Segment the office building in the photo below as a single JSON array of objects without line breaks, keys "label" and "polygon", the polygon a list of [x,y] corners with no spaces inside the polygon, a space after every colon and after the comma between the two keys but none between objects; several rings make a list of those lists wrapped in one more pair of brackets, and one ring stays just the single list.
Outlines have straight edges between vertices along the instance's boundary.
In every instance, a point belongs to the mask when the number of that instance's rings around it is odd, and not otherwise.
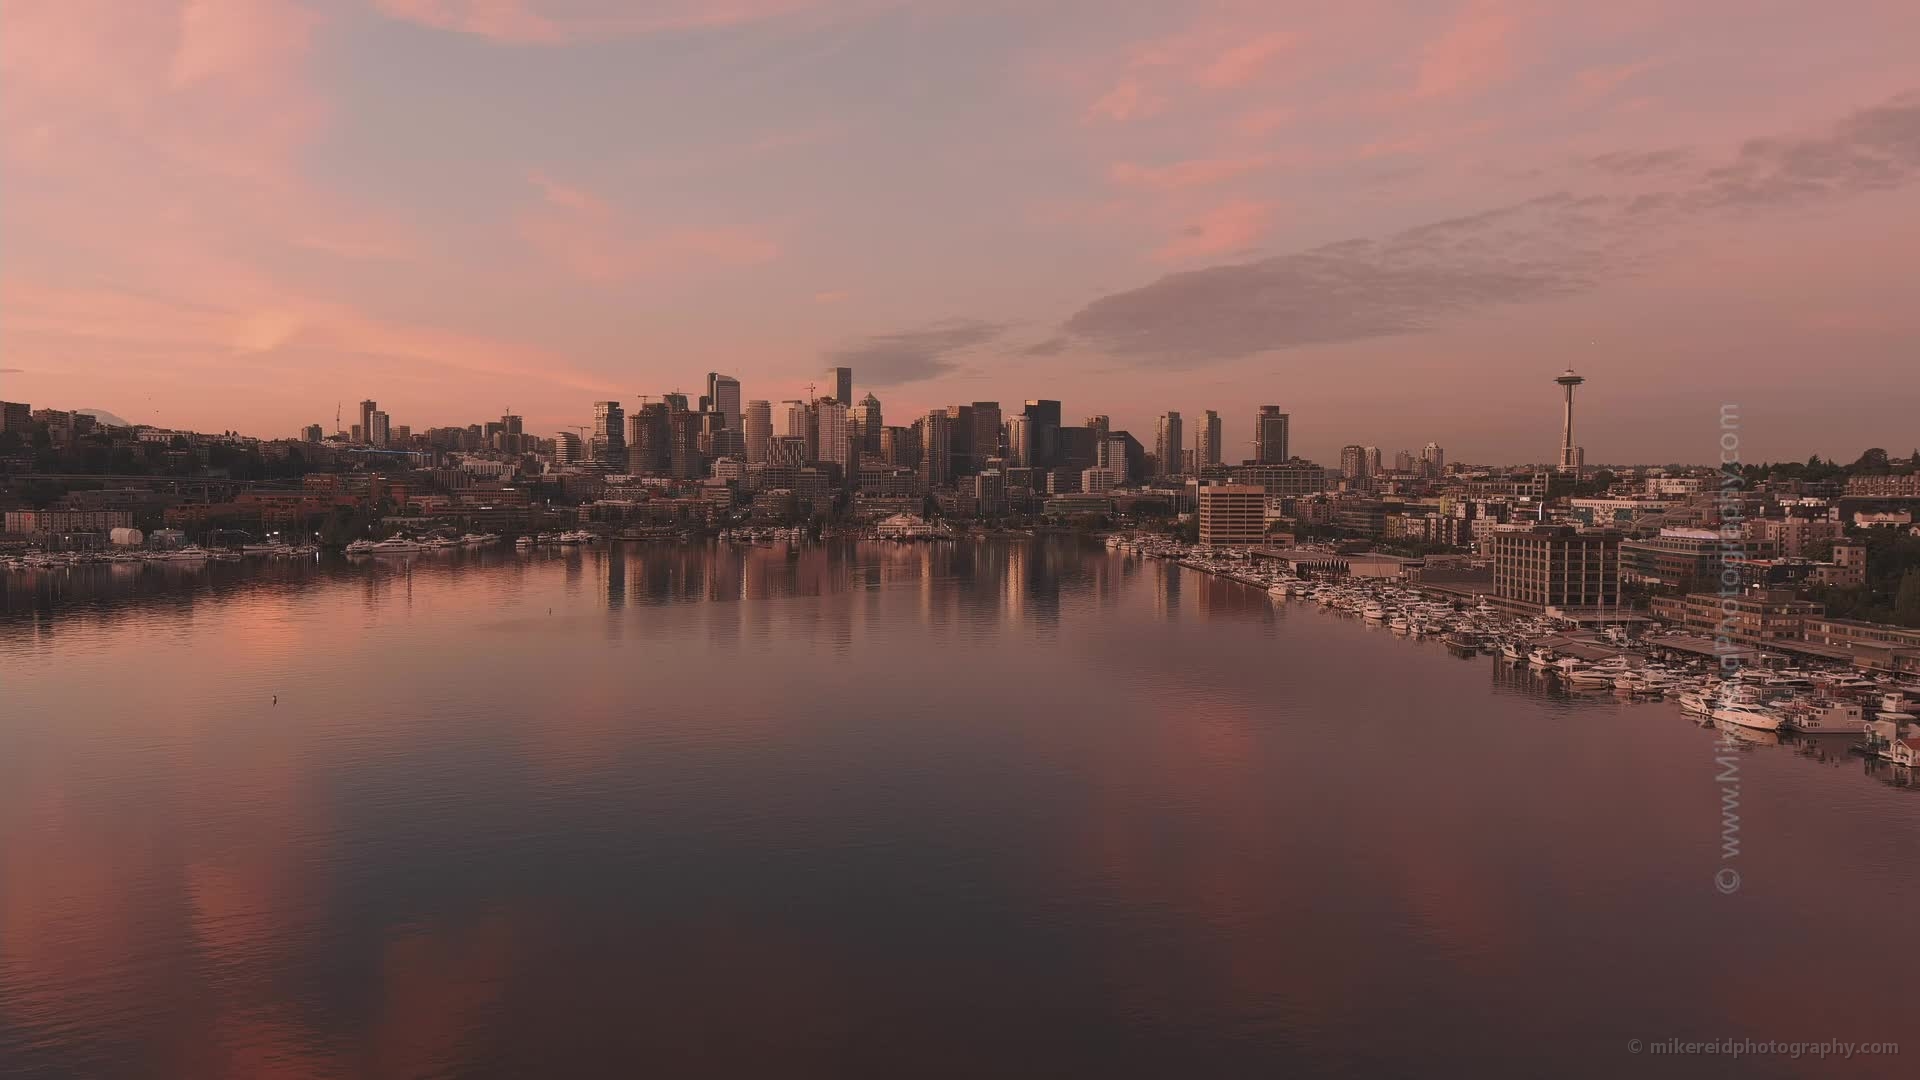
[{"label": "office building", "polygon": [[360,401],[359,410],[360,419],[356,429],[359,434],[355,437],[355,442],[366,442],[370,440],[373,429],[373,414],[378,408],[377,402],[371,399]]},{"label": "office building", "polygon": [[1182,418],[1178,412],[1170,411],[1158,418],[1156,434],[1155,454],[1159,461],[1161,475],[1179,475],[1183,465],[1183,433]]},{"label": "office building", "polygon": [[1343,476],[1350,480],[1365,480],[1369,475],[1367,461],[1364,447],[1350,444],[1342,448],[1340,469]]},{"label": "office building", "polygon": [[842,405],[850,406],[853,402],[853,375],[851,367],[833,367],[828,370],[828,387],[833,398]]},{"label": "office building", "polygon": [[1263,489],[1251,485],[1229,484],[1204,484],[1198,486],[1196,494],[1200,544],[1210,546],[1245,547],[1258,545],[1264,542],[1266,497]]},{"label": "office building", "polygon": [[1271,498],[1296,497],[1324,492],[1328,487],[1326,471],[1322,466],[1308,462],[1295,460],[1284,463],[1229,466],[1227,471],[1232,483],[1259,487]]},{"label": "office building", "polygon": [[1204,410],[1196,437],[1194,447],[1197,467],[1202,468],[1222,464],[1222,426],[1220,414],[1215,410]]},{"label": "office building", "polygon": [[1492,533],[1495,596],[1538,609],[1553,608],[1564,610],[1614,608],[1619,604],[1621,534],[1613,530],[1583,531],[1567,525],[1517,525],[1498,526]]},{"label": "office building", "polygon": [[624,470],[627,465],[624,411],[618,401],[600,401],[594,403],[594,422],[590,448],[591,459],[596,463],[612,469]]},{"label": "office building", "polygon": [[390,419],[386,411],[376,410],[370,416],[371,426],[368,430],[367,442],[374,447],[386,448],[390,443],[391,439]]},{"label": "office building", "polygon": [[1040,399],[1029,399],[1024,404],[1023,413],[1030,421],[1031,464],[1037,467],[1047,468],[1058,464],[1057,432],[1061,425],[1061,404],[1058,400]]},{"label": "office building", "polygon": [[1254,464],[1273,464],[1284,463],[1290,459],[1289,432],[1290,417],[1276,405],[1264,405],[1259,407],[1254,422]]},{"label": "office building", "polygon": [[979,468],[984,468],[986,460],[1003,455],[1001,442],[1003,424],[1002,411],[998,402],[986,402],[976,401],[971,404],[973,430],[972,447]]},{"label": "office building", "polygon": [[1422,467],[1424,474],[1430,477],[1438,478],[1444,474],[1445,458],[1443,449],[1436,443],[1430,441],[1423,448],[1421,452]]},{"label": "office building", "polygon": [[919,441],[922,448],[920,470],[923,483],[928,490],[948,484],[952,480],[950,420],[947,411],[933,410],[917,424],[922,428]]},{"label": "office building", "polygon": [[771,439],[773,434],[771,406],[768,400],[754,400],[746,403],[742,419],[742,429],[745,445],[745,461],[749,464],[763,464],[767,459]]}]

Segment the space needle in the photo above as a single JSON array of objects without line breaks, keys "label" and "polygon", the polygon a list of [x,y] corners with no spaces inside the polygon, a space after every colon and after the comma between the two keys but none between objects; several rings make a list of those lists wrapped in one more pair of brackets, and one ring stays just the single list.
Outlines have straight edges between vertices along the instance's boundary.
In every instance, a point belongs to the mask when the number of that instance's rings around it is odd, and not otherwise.
[{"label": "space needle", "polygon": [[1584,383],[1584,379],[1570,367],[1554,381],[1565,388],[1565,403],[1563,439],[1557,471],[1578,475],[1583,465],[1584,452],[1573,444],[1573,410],[1574,388]]}]

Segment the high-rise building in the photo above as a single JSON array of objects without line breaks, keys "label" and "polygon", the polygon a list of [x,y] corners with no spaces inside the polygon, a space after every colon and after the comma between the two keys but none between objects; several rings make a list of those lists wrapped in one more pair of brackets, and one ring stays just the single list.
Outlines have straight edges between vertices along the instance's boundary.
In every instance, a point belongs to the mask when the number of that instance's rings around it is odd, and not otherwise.
[{"label": "high-rise building", "polygon": [[844,403],[831,399],[822,399],[814,403],[816,413],[817,447],[815,460],[839,464],[844,469],[858,463],[849,439],[849,407]]},{"label": "high-rise building", "polygon": [[689,401],[687,396],[684,392],[673,391],[662,395],[662,401],[668,408],[670,412],[678,412],[689,411]]},{"label": "high-rise building", "polygon": [[786,435],[772,437],[769,442],[769,453],[767,465],[771,467],[798,469],[807,464],[806,441],[803,436]]},{"label": "high-rise building", "polygon": [[1214,410],[1204,410],[1200,428],[1196,433],[1195,449],[1198,466],[1202,468],[1222,464],[1222,426],[1220,414]]},{"label": "high-rise building", "polygon": [[322,426],[318,424],[306,425],[302,432],[303,441],[314,443],[321,442],[324,437]]},{"label": "high-rise building", "polygon": [[1423,469],[1427,476],[1438,478],[1444,474],[1445,458],[1443,449],[1436,443],[1431,441],[1423,447],[1421,454]]},{"label": "high-rise building", "polygon": [[771,406],[767,400],[755,400],[746,403],[742,421],[745,444],[745,457],[748,464],[763,464],[767,460],[771,438],[773,434]]},{"label": "high-rise building", "polygon": [[725,426],[732,431],[742,431],[741,384],[734,376],[710,372],[707,377],[707,387],[708,409],[725,416]]},{"label": "high-rise building", "polygon": [[626,444],[624,426],[624,411],[618,401],[600,401],[594,403],[594,421],[590,452],[593,461],[610,468],[625,469],[627,465]]},{"label": "high-rise building", "polygon": [[946,411],[932,410],[922,421],[921,443],[922,447],[920,471],[923,485],[930,490],[947,484],[952,480],[950,419]]},{"label": "high-rise building", "polygon": [[971,474],[979,469],[974,447],[973,408],[969,405],[951,405],[946,408],[950,475],[956,477]]},{"label": "high-rise building", "polygon": [[1622,533],[1612,530],[1582,531],[1567,525],[1533,525],[1514,524],[1497,527],[1491,534],[1495,592],[1498,597],[1536,607],[1605,609],[1619,606]]},{"label": "high-rise building", "polygon": [[1011,466],[1030,466],[1032,462],[1032,419],[1024,415],[1018,415],[1008,419],[1006,423],[1006,463]]},{"label": "high-rise building", "polygon": [[1024,403],[1023,415],[1029,417],[1033,424],[1030,436],[1031,442],[1031,464],[1039,468],[1050,468],[1058,463],[1057,431],[1061,425],[1061,404],[1058,400],[1030,399]]},{"label": "high-rise building", "polygon": [[390,419],[387,413],[381,410],[374,410],[370,417],[371,426],[368,430],[367,440],[370,445],[383,448],[388,446],[391,440]]},{"label": "high-rise building", "polygon": [[1127,447],[1128,439],[1109,435],[1096,444],[1096,467],[1110,470],[1114,475],[1115,485],[1125,485],[1129,480],[1128,451]]},{"label": "high-rise building", "polygon": [[1340,470],[1345,477],[1350,480],[1366,479],[1369,475],[1365,446],[1351,444],[1342,448],[1340,462]]},{"label": "high-rise building", "polygon": [[853,375],[851,367],[833,367],[828,370],[829,385],[833,398],[843,405],[851,405],[853,401]]},{"label": "high-rise building", "polygon": [[356,441],[367,441],[370,437],[373,427],[372,415],[379,407],[374,399],[361,400],[359,408],[360,420],[358,427],[360,434],[356,437]]},{"label": "high-rise building", "polygon": [[1290,416],[1276,405],[1262,405],[1257,411],[1254,423],[1254,464],[1282,464],[1290,458],[1289,435]]},{"label": "high-rise building", "polygon": [[1365,451],[1365,468],[1367,476],[1376,476],[1382,473],[1383,469],[1382,451],[1376,446],[1366,446]]},{"label": "high-rise building", "polygon": [[1106,440],[1110,431],[1110,419],[1108,415],[1102,414],[1094,414],[1086,417],[1083,421],[1084,426],[1096,432],[1096,442],[1102,442]]},{"label": "high-rise building", "polygon": [[1169,411],[1158,419],[1156,433],[1156,456],[1159,460],[1161,475],[1178,475],[1183,467],[1183,430],[1182,419],[1178,411]]},{"label": "high-rise building", "polygon": [[583,460],[584,446],[580,437],[576,432],[564,431],[555,436],[554,464],[576,464]]},{"label": "high-rise building", "polygon": [[25,431],[32,425],[30,404],[24,403],[0,401],[0,433],[11,431]]},{"label": "high-rise building", "polygon": [[627,420],[626,452],[629,472],[636,475],[657,475],[667,472],[671,463],[671,410],[663,401],[642,404]]},{"label": "high-rise building", "polygon": [[972,402],[973,433],[972,444],[976,469],[984,468],[986,460],[1001,455],[1001,440],[1003,432],[1002,413],[999,402]]},{"label": "high-rise building", "polygon": [[1415,458],[1411,450],[1403,450],[1396,453],[1394,471],[1398,474],[1412,474],[1415,470]]},{"label": "high-rise building", "polygon": [[884,427],[881,403],[874,394],[870,393],[849,411],[849,415],[856,427],[857,435],[854,445],[854,456],[856,460],[861,453],[877,456],[881,453],[882,432]]}]

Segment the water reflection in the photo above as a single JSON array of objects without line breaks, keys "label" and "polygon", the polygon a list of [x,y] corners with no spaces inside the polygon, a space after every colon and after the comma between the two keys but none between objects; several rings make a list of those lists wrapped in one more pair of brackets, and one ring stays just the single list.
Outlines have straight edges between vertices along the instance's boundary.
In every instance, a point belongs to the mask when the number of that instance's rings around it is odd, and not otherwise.
[{"label": "water reflection", "polygon": [[[1844,748],[1796,741],[1743,753],[1746,890],[1732,900],[1711,889],[1719,835],[1716,739],[1669,706],[1563,693],[1523,669],[1460,663],[1442,649],[1161,564],[1060,543],[688,548],[671,545],[274,566],[9,584],[0,641],[0,1062],[29,1075],[245,1077],[476,1075],[1401,1075],[1488,1071],[1487,1046],[1508,1047],[1515,1075],[1621,1076],[1630,1037],[1897,1038],[1907,1025],[1902,966],[1804,927],[1900,924],[1914,900],[1920,828],[1885,766],[1854,775]],[[1835,1062],[1748,1062],[1762,1075],[1835,1075]]]}]

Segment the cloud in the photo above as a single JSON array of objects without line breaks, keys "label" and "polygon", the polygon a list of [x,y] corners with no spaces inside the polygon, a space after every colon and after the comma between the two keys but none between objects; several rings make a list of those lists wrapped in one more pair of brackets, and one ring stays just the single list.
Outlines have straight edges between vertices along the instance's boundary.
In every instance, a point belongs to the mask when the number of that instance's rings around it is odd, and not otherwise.
[{"label": "cloud", "polygon": [[1427,45],[1423,52],[1415,93],[1419,97],[1447,96],[1478,89],[1491,82],[1505,71],[1509,61],[1509,39],[1513,29],[1512,20],[1500,4],[1491,0],[1477,0],[1467,6],[1446,32]]},{"label": "cloud", "polygon": [[1155,253],[1155,258],[1162,261],[1179,261],[1206,256],[1220,255],[1244,249],[1264,232],[1270,220],[1272,209],[1270,204],[1248,200],[1234,200],[1207,211],[1185,227],[1178,236]]},{"label": "cloud", "polygon": [[540,204],[522,214],[518,222],[520,237],[546,258],[584,282],[609,283],[663,273],[752,266],[769,262],[781,255],[778,244],[752,226],[731,224],[653,227],[635,220],[600,196],[537,171],[527,177],[540,194]]},{"label": "cloud", "polygon": [[1215,88],[1226,88],[1239,86],[1251,80],[1275,57],[1293,48],[1299,40],[1297,35],[1286,32],[1269,32],[1227,49],[1197,73],[1195,79],[1200,85]]},{"label": "cloud", "polygon": [[975,319],[954,319],[913,330],[871,336],[826,354],[833,365],[853,367],[861,384],[883,387],[915,382],[950,373],[959,366],[956,356],[1000,338],[1007,328],[1003,325]]},{"label": "cloud", "polygon": [[[1571,294],[1636,271],[1675,230],[1716,216],[1739,215],[1910,184],[1920,179],[1920,94],[1908,94],[1848,115],[1823,134],[1748,140],[1731,161],[1716,167],[1686,166],[1693,157],[1672,151],[1625,152],[1592,158],[1597,168],[1649,184],[1641,189],[1588,194],[1557,192],[1375,238],[1355,239],[1243,263],[1170,274],[1142,287],[1101,298],[1069,317],[1062,330],[1078,342],[1123,357],[1201,363],[1264,351],[1417,332],[1464,313]],[[1230,203],[1162,254],[1178,255],[1229,250],[1244,242],[1257,213]]]},{"label": "cloud", "polygon": [[1088,121],[1124,122],[1157,114],[1166,104],[1164,98],[1147,91],[1139,78],[1127,77],[1117,83],[1090,105],[1085,116]]},{"label": "cloud", "polygon": [[1124,162],[1113,165],[1109,171],[1109,181],[1120,186],[1159,192],[1174,191],[1217,184],[1260,169],[1272,162],[1274,155],[1255,155],[1237,158],[1197,159],[1182,161],[1163,166],[1145,166]]},{"label": "cloud", "polygon": [[437,29],[472,35],[503,43],[535,45],[737,25],[793,14],[817,6],[816,0],[375,0],[376,7],[389,17]]}]

